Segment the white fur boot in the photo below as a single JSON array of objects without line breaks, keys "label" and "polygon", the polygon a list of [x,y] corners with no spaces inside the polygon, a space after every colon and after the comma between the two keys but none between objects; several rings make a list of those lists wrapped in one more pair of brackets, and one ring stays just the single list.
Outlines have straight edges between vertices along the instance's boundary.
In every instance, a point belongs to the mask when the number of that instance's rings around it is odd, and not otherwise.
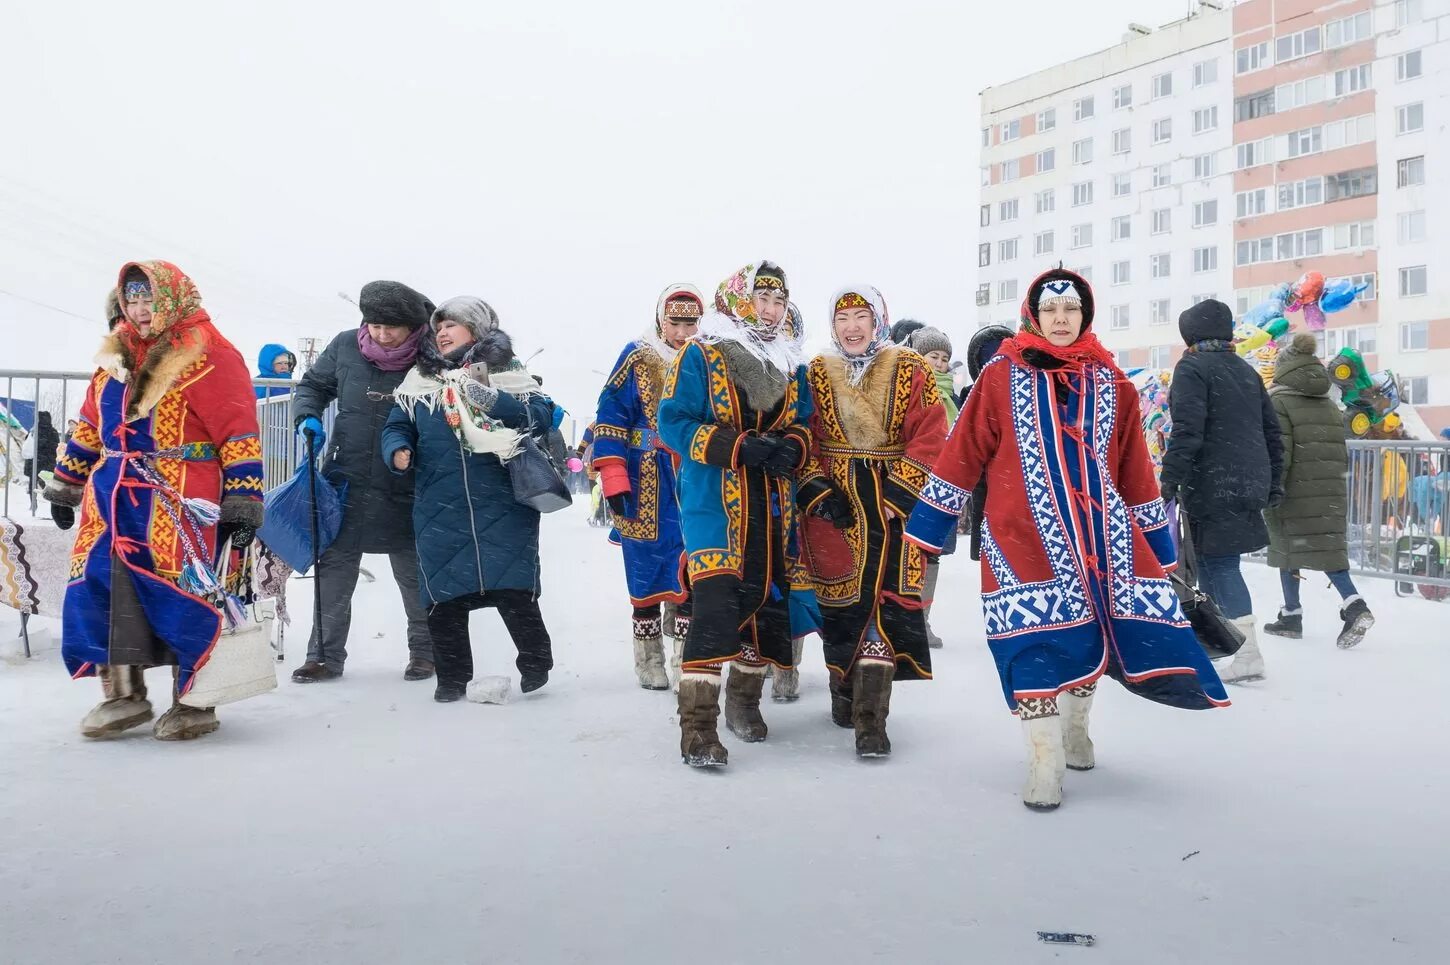
[{"label": "white fur boot", "polygon": [[1058,697],[1059,706],[1062,717],[1066,767],[1078,771],[1086,771],[1095,768],[1094,747],[1089,735],[1089,718],[1095,692],[1089,693],[1085,696],[1076,696],[1069,692],[1065,692]]},{"label": "white fur boot", "polygon": [[1023,805],[1035,810],[1053,810],[1060,806],[1062,799],[1062,782],[1066,765],[1062,718],[1055,714],[1051,716],[1022,721],[1029,751],[1028,776],[1022,795]]},{"label": "white fur boot", "polygon": [[661,638],[656,637],[649,639],[634,639],[634,661],[635,669],[640,686],[645,689],[660,691],[670,689],[671,684],[665,670]]},{"label": "white fur boot", "polygon": [[1232,620],[1234,624],[1244,635],[1244,642],[1229,664],[1219,672],[1220,679],[1225,683],[1241,683],[1262,680],[1265,676],[1265,664],[1256,639],[1254,616],[1249,615]]},{"label": "white fur boot", "polygon": [[793,639],[793,666],[788,670],[778,671],[774,676],[772,682],[772,700],[776,702],[791,702],[799,699],[799,668],[803,652],[803,646],[804,638],[797,638]]}]

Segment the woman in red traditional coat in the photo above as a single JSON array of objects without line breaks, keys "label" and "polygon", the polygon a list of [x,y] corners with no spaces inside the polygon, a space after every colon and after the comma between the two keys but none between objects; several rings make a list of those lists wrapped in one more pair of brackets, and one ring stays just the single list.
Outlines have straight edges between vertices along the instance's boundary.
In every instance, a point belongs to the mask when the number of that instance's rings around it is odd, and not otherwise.
[{"label": "woman in red traditional coat", "polygon": [[824,623],[825,656],[831,682],[833,720],[841,727],[854,727],[858,756],[883,758],[891,752],[885,728],[893,679],[929,679],[931,663],[925,615],[926,556],[918,547],[903,543],[903,530],[946,436],[946,415],[933,372],[919,353],[889,342],[889,318],[882,294],[870,285],[843,289],[832,301],[834,351],[814,358],[807,371],[815,408],[811,421],[812,458],[799,482],[798,503],[811,514],[804,524],[806,556]]},{"label": "woman in red traditional coat", "polygon": [[1096,763],[1086,725],[1098,678],[1105,672],[1136,693],[1167,705],[1196,709],[1228,705],[1227,694],[1183,615],[1165,571],[1176,566],[1175,552],[1141,428],[1137,393],[1091,330],[1094,298],[1086,280],[1071,272],[1054,268],[1031,283],[1022,310],[1021,329],[982,370],[908,525],[906,537],[929,551],[939,551],[972,489],[985,478],[988,496],[981,530],[983,607],[989,641],[1009,707],[1022,718],[1031,757],[1023,804],[1044,811],[1060,805],[1063,769],[1088,770]]},{"label": "woman in red traditional coat", "polygon": [[262,521],[263,477],[255,402],[246,361],[212,324],[193,282],[172,263],[152,261],[123,266],[117,289],[125,317],[104,340],[74,431],[45,494],[58,525],[68,529],[81,509],[63,615],[63,657],[73,677],[100,676],[105,698],[81,723],[85,737],[110,737],[152,719],[143,670],[155,666],[174,666],[173,705],[155,724],[155,737],[164,740],[194,739],[217,729],[215,710],[180,704],[197,670],[206,663],[222,630],[222,614],[208,597],[211,564],[222,541],[238,549],[249,545]]}]

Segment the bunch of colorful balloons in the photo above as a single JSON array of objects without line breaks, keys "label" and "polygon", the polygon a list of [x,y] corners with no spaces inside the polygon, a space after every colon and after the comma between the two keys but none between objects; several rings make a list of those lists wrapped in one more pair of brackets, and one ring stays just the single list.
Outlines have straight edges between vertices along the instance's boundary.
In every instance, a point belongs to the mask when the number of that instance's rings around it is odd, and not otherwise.
[{"label": "bunch of colorful balloons", "polygon": [[1368,287],[1368,283],[1356,283],[1346,277],[1327,280],[1320,272],[1305,272],[1293,285],[1280,284],[1271,291],[1268,298],[1245,314],[1235,330],[1235,343],[1239,354],[1246,356],[1285,335],[1289,329],[1287,313],[1302,312],[1307,331],[1322,331],[1326,326],[1326,315],[1342,311],[1354,302]]}]

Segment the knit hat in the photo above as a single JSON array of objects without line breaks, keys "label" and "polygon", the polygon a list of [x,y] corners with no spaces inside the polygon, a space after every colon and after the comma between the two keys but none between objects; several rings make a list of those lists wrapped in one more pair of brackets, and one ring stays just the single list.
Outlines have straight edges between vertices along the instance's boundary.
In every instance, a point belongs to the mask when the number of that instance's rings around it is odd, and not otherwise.
[{"label": "knit hat", "polygon": [[1192,306],[1180,314],[1179,321],[1180,334],[1186,345],[1193,345],[1201,341],[1213,339],[1229,342],[1233,338],[1234,320],[1232,312],[1226,304],[1215,299],[1208,299]]},{"label": "knit hat", "polygon": [[908,345],[922,356],[934,351],[944,352],[950,358],[953,352],[951,342],[945,333],[933,327],[928,326],[915,331],[908,340]]},{"label": "knit hat", "polygon": [[1294,335],[1289,345],[1284,351],[1302,355],[1315,356],[1318,350],[1318,344],[1314,334],[1307,332],[1301,332]]},{"label": "knit hat", "polygon": [[921,329],[926,327],[924,323],[911,319],[902,319],[891,326],[889,334],[890,341],[896,344],[908,344],[911,335]]},{"label": "knit hat", "polygon": [[435,308],[434,304],[422,294],[403,284],[395,281],[380,280],[367,283],[361,290],[358,302],[363,318],[363,323],[399,327],[415,330],[428,324]]}]

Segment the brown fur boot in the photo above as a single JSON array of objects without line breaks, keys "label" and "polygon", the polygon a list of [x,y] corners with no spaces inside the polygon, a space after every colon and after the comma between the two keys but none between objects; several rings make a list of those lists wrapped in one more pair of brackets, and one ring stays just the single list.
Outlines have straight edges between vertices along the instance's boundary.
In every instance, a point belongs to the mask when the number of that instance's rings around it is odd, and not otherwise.
[{"label": "brown fur boot", "polygon": [[105,699],[87,714],[81,724],[83,736],[90,739],[104,739],[141,725],[153,718],[153,708],[147,697],[143,668],[131,665],[100,666],[96,670],[101,682]]},{"label": "brown fur boot", "polygon": [[719,710],[719,677],[700,675],[682,676],[679,687],[678,708],[681,730],[681,752],[684,763],[693,767],[707,767],[724,766],[728,761],[728,752],[719,740],[717,729]]},{"label": "brown fur boot", "polygon": [[852,718],[855,731],[856,753],[861,758],[882,758],[890,755],[891,747],[885,726],[889,706],[895,666],[880,661],[863,659],[857,661],[853,671],[854,680]]},{"label": "brown fur boot", "polygon": [[745,742],[763,742],[768,735],[768,728],[760,712],[760,704],[765,678],[765,667],[749,667],[736,663],[731,665],[726,685],[725,711],[727,728]]},{"label": "brown fur boot", "polygon": [[830,672],[829,679],[829,686],[831,697],[831,714],[832,720],[838,727],[847,728],[853,728],[853,702],[852,685],[849,680]]},{"label": "brown fur boot", "polygon": [[213,708],[198,708],[180,703],[176,690],[177,669],[173,668],[173,706],[157,720],[154,729],[154,738],[164,741],[180,741],[196,739],[216,731],[220,725]]}]

